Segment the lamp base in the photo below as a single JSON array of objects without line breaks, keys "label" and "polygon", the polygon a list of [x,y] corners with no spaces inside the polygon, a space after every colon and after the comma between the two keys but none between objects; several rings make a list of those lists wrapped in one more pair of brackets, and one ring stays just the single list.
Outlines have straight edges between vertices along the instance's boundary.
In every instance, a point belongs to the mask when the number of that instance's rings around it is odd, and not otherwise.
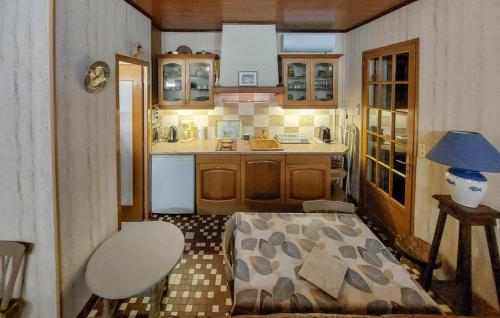
[{"label": "lamp base", "polygon": [[484,197],[488,187],[488,183],[486,177],[479,172],[455,168],[450,168],[445,172],[445,176],[452,199],[456,202],[464,206],[472,208],[476,208]]}]

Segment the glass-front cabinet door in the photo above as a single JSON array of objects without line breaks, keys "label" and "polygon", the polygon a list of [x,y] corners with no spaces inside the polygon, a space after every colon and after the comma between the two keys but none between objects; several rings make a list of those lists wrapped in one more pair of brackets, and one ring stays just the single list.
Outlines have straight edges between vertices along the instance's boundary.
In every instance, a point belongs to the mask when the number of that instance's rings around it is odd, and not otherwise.
[{"label": "glass-front cabinet door", "polygon": [[182,105],[186,103],[185,71],[185,60],[179,59],[180,60],[172,59],[160,59],[159,64],[159,103],[166,106],[171,105]]},{"label": "glass-front cabinet door", "polygon": [[187,82],[187,95],[188,103],[192,105],[207,105],[212,104],[212,90],[214,78],[213,77],[213,67],[212,60],[208,59],[191,59],[186,61],[188,75]]},{"label": "glass-front cabinet door", "polygon": [[295,105],[297,106],[310,104],[310,72],[309,70],[310,64],[308,59],[283,59],[283,68],[285,88],[285,95],[284,97],[286,105]]},{"label": "glass-front cabinet door", "polygon": [[311,103],[313,105],[326,105],[337,106],[337,65],[336,61],[323,60],[319,59],[313,59],[311,62],[311,77],[312,81],[311,86],[312,86]]},{"label": "glass-front cabinet door", "polygon": [[417,105],[416,100],[418,77],[417,71],[417,54],[418,42],[413,40],[369,51],[363,53],[363,101],[362,150],[360,196],[360,206],[364,209],[369,210],[395,234],[410,234],[412,226],[412,211],[415,165],[416,124],[415,119]]}]

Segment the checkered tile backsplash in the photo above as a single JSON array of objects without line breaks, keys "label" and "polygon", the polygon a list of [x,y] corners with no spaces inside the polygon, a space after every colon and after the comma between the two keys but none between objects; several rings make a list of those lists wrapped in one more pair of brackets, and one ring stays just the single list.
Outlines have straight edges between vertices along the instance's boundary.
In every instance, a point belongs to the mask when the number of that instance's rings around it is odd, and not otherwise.
[{"label": "checkered tile backsplash", "polygon": [[320,126],[334,127],[334,110],[330,109],[283,109],[279,104],[278,96],[273,94],[260,94],[218,94],[214,97],[216,106],[212,109],[206,110],[160,110],[162,127],[179,126],[182,120],[193,120],[195,127],[207,127],[207,138],[216,138],[216,122],[222,120],[241,120],[243,133],[252,136],[260,135],[264,129],[266,135],[272,137],[279,133],[304,133],[309,139],[318,135]]}]

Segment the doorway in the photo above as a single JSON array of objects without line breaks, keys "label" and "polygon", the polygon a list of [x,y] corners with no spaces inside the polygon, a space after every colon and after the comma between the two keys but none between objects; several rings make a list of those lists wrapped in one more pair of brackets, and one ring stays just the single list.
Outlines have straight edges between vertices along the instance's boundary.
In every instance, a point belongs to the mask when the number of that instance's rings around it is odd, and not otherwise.
[{"label": "doorway", "polygon": [[149,166],[149,128],[150,99],[148,78],[149,70],[149,63],[144,61],[116,54],[116,122],[118,194],[118,224],[120,229],[122,222],[131,222],[142,221],[147,217],[148,205],[148,194],[149,190],[147,186]]},{"label": "doorway", "polygon": [[363,97],[361,179],[360,186],[360,211],[369,215],[376,222],[392,234],[411,234],[413,227],[413,216],[416,152],[416,128],[418,77],[418,39],[408,41],[372,50],[363,52]]}]

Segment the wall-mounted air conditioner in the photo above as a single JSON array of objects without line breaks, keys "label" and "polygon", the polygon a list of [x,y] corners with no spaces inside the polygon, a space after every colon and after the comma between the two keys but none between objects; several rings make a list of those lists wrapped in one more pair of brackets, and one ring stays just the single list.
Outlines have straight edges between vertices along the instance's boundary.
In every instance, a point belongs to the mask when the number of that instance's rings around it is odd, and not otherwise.
[{"label": "wall-mounted air conditioner", "polygon": [[335,46],[335,37],[333,33],[284,33],[282,37],[282,52],[329,52],[333,50]]}]

